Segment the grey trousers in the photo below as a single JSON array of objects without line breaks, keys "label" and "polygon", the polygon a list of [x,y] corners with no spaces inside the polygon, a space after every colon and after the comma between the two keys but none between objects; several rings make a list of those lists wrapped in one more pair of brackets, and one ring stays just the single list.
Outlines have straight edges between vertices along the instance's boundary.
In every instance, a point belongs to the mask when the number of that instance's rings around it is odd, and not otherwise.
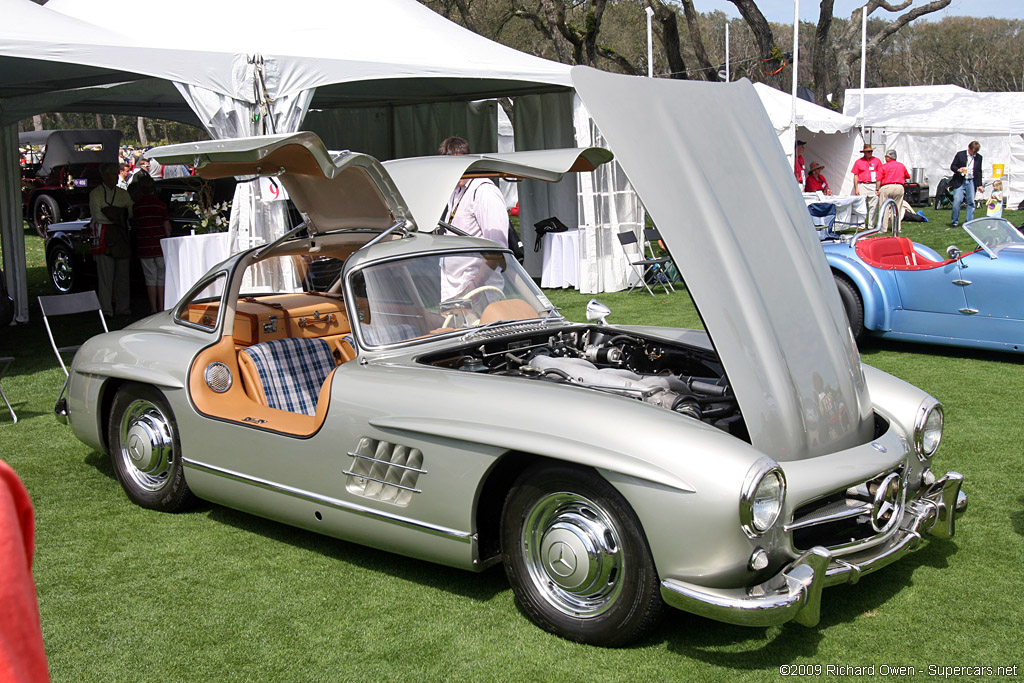
[{"label": "grey trousers", "polygon": [[116,259],[107,255],[95,255],[95,261],[97,266],[98,282],[98,289],[97,293],[103,313],[109,316],[115,313],[119,315],[128,315],[130,311],[130,288],[129,273],[130,259],[126,258]]}]

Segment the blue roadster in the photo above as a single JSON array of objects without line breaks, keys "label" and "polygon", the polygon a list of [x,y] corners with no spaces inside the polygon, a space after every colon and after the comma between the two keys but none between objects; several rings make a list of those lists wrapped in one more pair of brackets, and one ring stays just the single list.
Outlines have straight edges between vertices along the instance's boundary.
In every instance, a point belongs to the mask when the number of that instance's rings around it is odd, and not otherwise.
[{"label": "blue roadster", "polygon": [[1024,353],[1024,297],[1019,296],[1024,283],[1024,236],[1006,219],[985,217],[968,222],[962,227],[979,246],[973,251],[962,254],[956,246],[948,247],[946,259],[930,248],[904,237],[874,236],[870,233],[822,242],[855,339],[867,334],[885,338]]}]

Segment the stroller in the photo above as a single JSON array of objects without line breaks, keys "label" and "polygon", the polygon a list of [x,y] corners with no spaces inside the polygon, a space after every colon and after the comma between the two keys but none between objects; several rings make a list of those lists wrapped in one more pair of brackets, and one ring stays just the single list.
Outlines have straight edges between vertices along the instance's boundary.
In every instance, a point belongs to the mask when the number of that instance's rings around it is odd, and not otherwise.
[{"label": "stroller", "polygon": [[934,201],[934,209],[939,210],[945,208],[951,208],[953,203],[953,190],[950,185],[953,176],[945,176],[940,180],[936,190]]}]

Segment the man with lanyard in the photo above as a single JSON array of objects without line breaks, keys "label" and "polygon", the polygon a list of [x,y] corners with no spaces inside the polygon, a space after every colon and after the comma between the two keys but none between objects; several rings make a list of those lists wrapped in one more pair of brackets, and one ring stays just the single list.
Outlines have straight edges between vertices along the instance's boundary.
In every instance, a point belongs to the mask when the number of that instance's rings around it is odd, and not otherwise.
[{"label": "man with lanyard", "polygon": [[950,184],[953,189],[952,227],[959,227],[960,206],[962,202],[966,202],[966,223],[974,218],[974,204],[976,188],[982,186],[982,156],[978,153],[980,149],[980,143],[976,141],[971,141],[967,149],[957,152],[950,167],[954,174]]},{"label": "man with lanyard", "polygon": [[[866,196],[867,206],[867,223],[869,227],[873,224],[878,205],[878,175],[882,162],[877,158],[873,157],[873,147],[869,144],[865,144],[862,151],[863,157],[854,163],[851,172],[854,177],[854,194],[860,196]],[[865,186],[862,192],[861,185]]]},{"label": "man with lanyard", "polygon": [[802,189],[807,180],[805,161],[803,154],[805,148],[806,142],[802,140],[796,140],[794,159],[794,173],[797,181]]},{"label": "man with lanyard", "polygon": [[99,167],[102,183],[90,192],[89,200],[94,239],[99,241],[94,248],[94,258],[97,267],[98,281],[97,293],[103,314],[110,318],[116,310],[117,315],[128,316],[130,311],[129,265],[131,256],[127,222],[132,204],[131,198],[126,190],[117,187],[118,164],[108,163]]},{"label": "man with lanyard", "polygon": [[[897,223],[894,229],[894,234],[898,236],[901,230],[903,211],[903,202],[905,191],[904,182],[911,177],[906,167],[901,162],[897,161],[897,152],[891,149],[886,152],[886,162],[879,171],[879,201],[891,199],[896,203],[897,215]],[[883,233],[890,228],[887,223],[882,229]]]},{"label": "man with lanyard", "polygon": [[[484,178],[462,178],[450,196],[444,216],[446,222],[471,236],[489,239],[504,247],[508,247],[508,216],[502,194],[498,188],[491,180]],[[447,257],[443,266],[441,288],[441,300],[446,301],[463,296],[479,287],[486,286],[503,287],[504,279],[495,263],[476,257]],[[458,137],[450,137],[443,141],[439,149],[441,155],[464,155],[470,152],[468,141]]]}]

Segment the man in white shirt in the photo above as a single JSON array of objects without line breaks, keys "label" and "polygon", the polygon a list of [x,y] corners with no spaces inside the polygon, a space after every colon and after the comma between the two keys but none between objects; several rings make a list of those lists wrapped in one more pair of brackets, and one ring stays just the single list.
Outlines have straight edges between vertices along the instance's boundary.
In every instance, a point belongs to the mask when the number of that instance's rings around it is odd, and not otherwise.
[{"label": "man in white shirt", "polygon": [[[445,221],[472,236],[486,238],[507,248],[509,222],[503,196],[498,188],[491,180],[483,178],[463,179],[459,181],[450,198],[444,216]],[[481,286],[503,287],[504,279],[497,266],[500,261],[490,261],[473,257],[447,257],[442,268],[441,299],[445,301],[462,296]],[[461,137],[448,137],[440,146],[439,155],[461,155],[470,153],[468,142]]]}]

